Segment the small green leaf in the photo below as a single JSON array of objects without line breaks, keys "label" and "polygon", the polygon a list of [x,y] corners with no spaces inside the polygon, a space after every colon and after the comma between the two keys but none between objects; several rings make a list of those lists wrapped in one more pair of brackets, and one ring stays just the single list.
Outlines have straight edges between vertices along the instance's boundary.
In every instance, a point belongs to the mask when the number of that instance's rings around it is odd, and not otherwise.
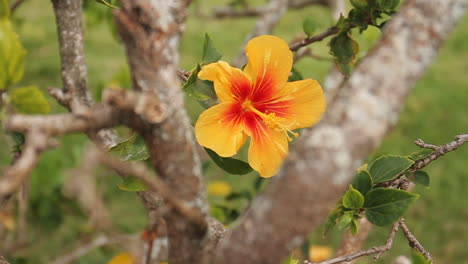
[{"label": "small green leaf", "polygon": [[205,33],[204,45],[203,46],[202,60],[201,64],[204,65],[214,62],[218,61],[222,56],[220,52],[215,48],[213,43],[211,39],[207,33]]},{"label": "small green leaf", "polygon": [[415,250],[413,250],[411,256],[411,263],[414,264],[430,264],[433,262],[429,260],[428,260],[419,252]]},{"label": "small green leaf", "polygon": [[289,77],[288,80],[288,82],[292,82],[296,81],[303,80],[303,77],[301,73],[294,67],[293,67]]},{"label": "small green leaf", "polygon": [[424,149],[417,152],[411,153],[413,154],[408,155],[408,159],[409,158],[415,161],[421,159],[422,159],[431,154],[432,154],[433,150],[429,149]]},{"label": "small green leaf", "polygon": [[45,114],[49,112],[50,108],[49,104],[47,100],[44,96],[40,89],[35,86],[27,86],[25,87],[17,88],[9,92],[10,101],[16,111],[20,113],[31,114]]},{"label": "small green leaf", "polygon": [[117,6],[113,5],[111,0],[95,0],[98,2],[109,7],[114,8],[118,8]]},{"label": "small green leaf", "polygon": [[244,191],[237,192],[233,192],[224,198],[228,201],[231,201],[241,199],[245,199],[249,201],[251,201],[253,198],[252,194],[248,191],[246,190],[242,190]]},{"label": "small green leaf", "polygon": [[25,51],[22,46],[19,40],[17,35],[14,31],[9,20],[5,18],[0,18],[0,90],[4,90],[8,88],[16,83],[22,78],[24,70],[24,65],[23,58],[24,60]]},{"label": "small green leaf", "polygon": [[337,223],[338,218],[341,211],[338,209],[333,209],[328,216],[325,224],[324,229],[323,235],[326,235]]},{"label": "small green leaf", "polygon": [[150,155],[142,138],[136,134],[121,142],[115,146],[109,149],[108,152],[115,154],[123,161],[140,161],[147,160],[150,156]]},{"label": "small green leaf", "polygon": [[359,221],[357,219],[353,219],[351,223],[350,224],[350,230],[352,234],[353,235],[354,235],[358,234],[359,230]]},{"label": "small green leaf", "polygon": [[340,220],[338,224],[338,228],[342,230],[343,229],[350,225],[350,224],[354,218],[353,214],[355,214],[351,211],[348,211],[344,213]]},{"label": "small green leaf", "polygon": [[364,197],[359,191],[355,189],[350,184],[349,188],[343,197],[343,201],[342,202],[344,207],[352,209],[357,209],[361,208],[364,204]]},{"label": "small green leaf", "polygon": [[196,99],[204,108],[208,108],[218,103],[217,97],[214,88],[213,83],[209,81],[203,80],[198,79],[198,74],[201,69],[201,65],[197,65],[197,66],[191,73],[187,81],[182,88],[187,95],[192,97]]},{"label": "small green leaf", "polygon": [[316,23],[313,19],[309,18],[306,18],[303,22],[302,27],[304,32],[308,37],[313,35],[315,32],[317,28],[317,24]]},{"label": "small green leaf", "polygon": [[412,180],[414,183],[422,185],[426,187],[429,187],[430,183],[430,178],[428,174],[426,172],[422,171],[415,171],[413,175]]},{"label": "small green leaf", "polygon": [[145,182],[139,178],[132,176],[127,176],[129,177],[125,178],[123,183],[119,185],[118,186],[119,189],[126,191],[133,191],[137,192],[141,191],[145,191],[149,189]]},{"label": "small green leaf", "polygon": [[346,75],[350,73],[352,64],[354,64],[354,62],[356,55],[359,51],[359,46],[357,42],[353,39],[349,33],[344,32],[331,39],[329,44],[330,48],[330,52],[335,58],[335,60],[341,71]]},{"label": "small green leaf", "polygon": [[385,10],[391,10],[395,9],[398,5],[399,4],[399,0],[375,0],[375,4],[378,9]]},{"label": "small green leaf", "polygon": [[371,191],[365,196],[365,200],[364,207],[367,209],[366,214],[367,219],[372,223],[378,226],[384,226],[392,223],[399,219],[403,214],[412,202],[414,202],[420,195],[410,193],[405,191],[394,189],[380,188],[376,188]]},{"label": "small green leaf", "polygon": [[374,183],[386,182],[395,178],[400,174],[409,168],[414,162],[406,157],[398,156],[387,155],[381,157],[377,159],[370,165],[369,172],[372,178]]},{"label": "small green leaf", "polygon": [[212,149],[205,148],[205,149],[207,153],[210,157],[219,167],[225,171],[230,174],[239,175],[243,175],[251,172],[253,170],[252,169],[249,164],[243,161],[237,159],[220,157],[217,153],[211,150]]},{"label": "small green leaf", "polygon": [[369,7],[369,5],[368,0],[351,0],[351,4],[356,8],[361,9],[365,9]]},{"label": "small green leaf", "polygon": [[355,177],[353,180],[352,185],[355,189],[359,191],[362,195],[364,195],[372,189],[372,179],[368,171],[366,170],[361,170]]},{"label": "small green leaf", "polygon": [[5,0],[0,0],[0,19],[4,18],[8,18],[10,14],[10,8],[9,1]]}]

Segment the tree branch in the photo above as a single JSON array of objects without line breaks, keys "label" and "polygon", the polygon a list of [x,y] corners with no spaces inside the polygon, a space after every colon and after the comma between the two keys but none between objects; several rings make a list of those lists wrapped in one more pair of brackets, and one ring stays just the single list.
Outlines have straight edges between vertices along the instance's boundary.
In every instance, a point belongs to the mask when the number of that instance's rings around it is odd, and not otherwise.
[{"label": "tree branch", "polygon": [[[362,164],[362,160],[377,147],[387,132],[396,122],[404,100],[417,80],[432,61],[442,43],[465,11],[466,0],[411,0],[405,2],[401,9],[386,26],[383,37],[377,45],[358,65],[335,99],[333,111],[328,112],[322,122],[312,129],[304,129],[300,138],[294,144],[280,176],[273,179],[264,193],[255,199],[251,207],[220,243],[215,258],[209,263],[274,263],[287,256],[292,249],[300,246],[306,234],[318,226],[332,208],[354,174],[354,170]],[[292,206],[301,204],[306,206]]]},{"label": "tree branch", "polygon": [[317,263],[313,263],[308,261],[304,261],[305,264],[333,264],[352,261],[353,260],[359,258],[363,256],[375,255],[373,259],[379,259],[382,254],[391,249],[395,235],[398,230],[399,222],[396,222],[392,227],[391,231],[384,245],[376,247],[371,248],[366,250],[360,250],[348,255],[335,258],[324,261]]},{"label": "tree branch", "polygon": [[432,264],[433,259],[431,255],[422,245],[412,233],[406,224],[405,220],[403,218],[398,222],[402,230],[402,231],[409,242],[411,247],[422,253],[426,259],[431,261]]},{"label": "tree branch", "polygon": [[[82,112],[87,107],[93,105],[93,100],[87,86],[87,69],[85,60],[83,40],[82,11],[82,0],[52,0],[56,20],[58,37],[60,46],[61,71],[63,86],[63,94],[67,94],[68,100],[60,100],[58,101],[74,113]],[[87,135],[98,144],[106,148],[114,146],[118,141],[115,131],[111,130],[103,130],[90,133]]]},{"label": "tree branch", "polygon": [[[189,1],[183,0],[168,1],[162,0],[121,0],[122,8],[115,12],[117,27],[126,48],[127,56],[131,70],[134,90],[150,93],[159,100],[168,113],[167,118],[156,126],[136,130],[144,137],[151,154],[151,160],[157,174],[164,179],[168,189],[180,199],[185,201],[188,206],[207,215],[207,206],[201,174],[200,163],[192,133],[192,128],[185,110],[184,101],[177,74],[179,54],[178,47],[183,29]],[[170,247],[169,254],[169,262],[173,264],[197,262],[203,249],[202,241],[206,234],[206,229],[200,229],[200,224],[195,224],[177,212],[172,211],[164,216],[167,227]],[[148,203],[147,208],[156,207]]]},{"label": "tree branch", "polygon": [[300,48],[311,44],[315,42],[321,41],[326,38],[333,35],[337,34],[340,30],[336,27],[330,27],[325,31],[321,33],[314,36],[308,37],[292,44],[289,47],[291,51],[296,51],[300,49]]}]

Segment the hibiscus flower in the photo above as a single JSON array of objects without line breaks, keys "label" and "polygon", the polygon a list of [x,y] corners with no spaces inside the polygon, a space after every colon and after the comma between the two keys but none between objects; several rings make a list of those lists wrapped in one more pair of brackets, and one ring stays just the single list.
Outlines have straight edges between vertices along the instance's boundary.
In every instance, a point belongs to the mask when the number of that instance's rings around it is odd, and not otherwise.
[{"label": "hibiscus flower", "polygon": [[251,167],[263,177],[270,177],[277,173],[288,152],[288,142],[299,135],[292,130],[311,126],[319,121],[325,110],[326,104],[321,86],[314,80],[308,79],[292,82],[287,82],[292,68],[293,60],[293,55],[285,41],[275,36],[265,35],[250,40],[246,47],[246,54],[248,58],[248,63],[243,71],[233,67],[224,61],[220,61],[204,66],[197,76],[201,79],[212,81],[220,103],[204,111],[197,120],[195,127],[196,138],[199,144],[212,150],[222,157],[234,156],[250,136],[250,143],[248,153],[248,161]]}]

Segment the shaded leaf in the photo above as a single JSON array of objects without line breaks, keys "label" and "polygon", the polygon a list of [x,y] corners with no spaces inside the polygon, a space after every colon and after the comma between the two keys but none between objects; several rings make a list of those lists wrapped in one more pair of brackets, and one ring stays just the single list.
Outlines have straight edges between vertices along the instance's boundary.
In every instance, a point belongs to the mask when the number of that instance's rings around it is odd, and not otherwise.
[{"label": "shaded leaf", "polygon": [[136,134],[121,142],[115,146],[109,149],[108,152],[115,154],[123,161],[140,161],[147,160],[150,156],[146,146],[142,138]]},{"label": "shaded leaf", "polygon": [[119,189],[126,191],[133,191],[137,192],[141,191],[145,191],[149,189],[145,182],[142,180],[136,177],[132,176],[127,176],[129,177],[125,178],[123,183],[119,185],[118,186]]},{"label": "shaded leaf", "polygon": [[293,67],[289,76],[288,81],[288,82],[292,82],[296,81],[303,80],[303,77],[301,73],[294,67]]},{"label": "shaded leaf", "polygon": [[372,179],[368,171],[366,170],[361,170],[355,177],[353,180],[352,185],[355,189],[359,191],[362,195],[364,195],[369,191],[372,189]]},{"label": "shaded leaf", "polygon": [[359,51],[359,46],[357,42],[353,39],[349,33],[344,32],[332,38],[329,44],[330,48],[330,52],[335,58],[335,60],[340,69],[344,74],[348,75],[351,71],[351,67],[354,62],[356,55]]},{"label": "shaded leaf", "polygon": [[231,201],[241,199],[245,199],[249,201],[251,201],[253,198],[252,194],[248,191],[244,190],[239,192],[234,192],[225,197],[225,198],[227,201]]},{"label": "shaded leaf", "polygon": [[304,33],[308,36],[312,36],[315,32],[317,28],[317,25],[315,21],[314,20],[310,18],[306,18],[303,22],[302,25]]},{"label": "shaded leaf", "polygon": [[354,218],[354,212],[352,211],[346,211],[342,216],[339,221],[338,226],[338,228],[342,230],[343,229],[347,227],[351,223]]},{"label": "shaded leaf", "polygon": [[430,178],[428,174],[426,172],[422,171],[415,171],[413,175],[412,174],[412,179],[411,179],[414,183],[422,185],[426,187],[429,187],[430,183]]},{"label": "shaded leaf", "polygon": [[364,197],[359,191],[355,189],[350,185],[348,190],[347,191],[344,195],[342,201],[344,207],[352,209],[357,209],[361,208],[364,204]]},{"label": "shaded leaf", "polygon": [[375,3],[376,7],[382,10],[391,10],[395,9],[398,5],[399,4],[399,0],[375,0]]},{"label": "shaded leaf", "polygon": [[386,182],[395,178],[401,173],[410,167],[414,162],[406,157],[398,156],[387,155],[381,157],[377,159],[370,165],[369,172],[371,176],[374,183]]},{"label": "shaded leaf", "polygon": [[14,31],[9,20],[5,18],[0,18],[0,90],[4,90],[8,88],[16,83],[22,78],[24,70],[24,65],[23,58],[24,60],[25,51],[22,46],[19,40],[17,35]]},{"label": "shaded leaf", "polygon": [[17,88],[9,92],[10,101],[16,111],[20,113],[31,114],[45,114],[49,112],[50,108],[49,104],[47,100],[39,88],[35,86],[28,86],[24,87]]},{"label": "shaded leaf", "polygon": [[323,235],[325,235],[336,225],[340,214],[340,210],[338,209],[333,209],[328,216],[325,224],[324,229]]},{"label": "shaded leaf", "polygon": [[187,95],[192,97],[196,99],[204,108],[208,108],[218,103],[217,97],[214,88],[213,83],[209,81],[203,80],[198,79],[198,74],[201,69],[201,65],[197,65],[197,66],[191,73],[187,81],[182,88]]},{"label": "shaded leaf", "polygon": [[384,226],[392,223],[399,219],[410,205],[413,202],[419,197],[419,195],[396,189],[376,188],[368,193],[365,197],[365,202],[363,207],[367,209],[366,214],[367,219],[372,223],[379,226]]},{"label": "shaded leaf", "polygon": [[215,48],[213,43],[211,39],[207,33],[205,33],[204,45],[203,46],[202,60],[201,64],[204,65],[214,62],[218,61],[222,56],[220,52]]},{"label": "shaded leaf", "polygon": [[206,151],[210,157],[219,167],[225,171],[230,174],[239,175],[243,175],[251,172],[253,170],[252,169],[249,164],[243,161],[237,159],[231,158],[220,157],[217,153],[207,148],[205,148]]}]

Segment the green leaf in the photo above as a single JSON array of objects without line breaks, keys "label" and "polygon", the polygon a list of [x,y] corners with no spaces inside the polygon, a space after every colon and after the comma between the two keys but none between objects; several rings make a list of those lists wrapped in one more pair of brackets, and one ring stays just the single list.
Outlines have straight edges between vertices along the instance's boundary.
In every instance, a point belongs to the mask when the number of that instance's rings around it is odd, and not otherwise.
[{"label": "green leaf", "polygon": [[198,74],[201,69],[201,65],[197,65],[197,66],[191,73],[187,81],[182,88],[187,95],[192,97],[196,99],[204,108],[208,108],[218,103],[217,97],[214,88],[213,83],[209,81],[203,80],[198,79]]},{"label": "green leaf", "polygon": [[325,235],[337,224],[337,220],[340,214],[341,210],[337,209],[333,209],[328,216],[325,224],[324,229],[323,235]]},{"label": "green leaf", "polygon": [[415,161],[421,159],[422,159],[429,155],[433,153],[433,150],[429,149],[424,149],[413,153],[409,155],[408,154],[408,159],[409,158]]},{"label": "green leaf", "polygon": [[0,18],[0,90],[4,90],[8,88],[16,83],[22,78],[24,70],[24,65],[23,58],[24,60],[25,51],[22,46],[20,42],[16,33],[14,32],[10,22],[7,18]]},{"label": "green leaf", "polygon": [[204,45],[203,46],[202,60],[201,64],[204,65],[214,62],[218,61],[222,56],[220,52],[215,48],[213,43],[211,39],[207,33],[205,33]]},{"label": "green leaf", "polygon": [[303,28],[304,33],[309,37],[313,35],[315,32],[317,28],[317,24],[316,23],[313,19],[309,18],[306,18],[303,22],[302,26]]},{"label": "green leaf", "polygon": [[205,148],[205,149],[207,153],[210,157],[219,167],[225,171],[230,174],[239,175],[243,175],[251,172],[253,170],[252,169],[249,164],[243,161],[237,159],[220,157],[217,153],[211,150],[212,149]]},{"label": "green leaf", "polygon": [[356,55],[359,51],[359,46],[357,42],[353,39],[349,33],[344,32],[331,39],[329,44],[330,48],[330,52],[335,58],[337,64],[342,72],[347,75],[350,73],[352,64],[354,64],[354,62]]},{"label": "green leaf", "polygon": [[108,152],[115,154],[123,161],[140,161],[147,160],[150,156],[150,155],[142,138],[136,134],[121,142],[115,146],[109,149]]},{"label": "green leaf", "polygon": [[365,9],[369,7],[369,5],[368,0],[351,0],[351,4],[356,8],[361,9]]},{"label": "green leaf", "polygon": [[355,189],[359,191],[362,195],[364,195],[372,189],[372,179],[368,171],[366,170],[361,170],[355,177],[353,180],[352,185]]},{"label": "green leaf", "polygon": [[303,77],[301,73],[294,67],[293,67],[289,77],[288,80],[288,82],[292,82],[296,81],[303,80]]},{"label": "green leaf", "polygon": [[391,10],[395,9],[398,5],[399,4],[399,0],[375,0],[375,4],[378,9],[385,10]]},{"label": "green leaf", "polygon": [[141,191],[145,191],[149,189],[145,182],[139,178],[132,176],[127,176],[129,177],[125,178],[123,183],[119,185],[118,186],[119,189],[126,191],[133,191],[137,192]]},{"label": "green leaf", "polygon": [[395,178],[400,174],[409,168],[414,162],[406,157],[398,156],[387,155],[381,157],[377,159],[370,165],[369,172],[372,178],[374,183],[378,183],[385,182],[391,180]]},{"label": "green leaf", "polygon": [[343,197],[342,202],[344,207],[352,209],[357,209],[361,208],[364,204],[364,197],[359,191],[355,189],[350,184],[349,188]]},{"label": "green leaf", "polygon": [[17,88],[9,92],[10,101],[16,111],[20,113],[31,114],[45,114],[49,112],[50,108],[49,104],[47,100],[39,88],[35,86],[28,86],[24,87]]},{"label": "green leaf", "polygon": [[350,230],[352,234],[353,235],[354,235],[358,234],[359,230],[359,221],[357,219],[353,219],[351,223],[350,224]]},{"label": "green leaf", "polygon": [[4,18],[8,18],[10,14],[10,8],[9,1],[5,0],[0,0],[0,19]]},{"label": "green leaf", "polygon": [[413,250],[411,256],[411,263],[414,264],[430,264],[433,262],[429,260],[428,260],[419,252],[415,250]]},{"label": "green leaf", "polygon": [[350,225],[350,224],[354,218],[353,214],[355,213],[352,211],[348,211],[344,213],[340,220],[338,224],[338,228],[342,230],[343,229]]},{"label": "green leaf", "polygon": [[413,202],[419,197],[419,195],[410,193],[405,191],[394,189],[380,188],[376,188],[371,191],[365,196],[365,200],[364,207],[367,209],[366,214],[367,219],[372,223],[378,226],[384,226],[392,223],[399,219],[410,205]]},{"label": "green leaf", "polygon": [[113,5],[111,0],[96,0],[97,2],[112,8],[118,8],[117,6]]},{"label": "green leaf", "polygon": [[415,183],[418,184],[422,185],[426,187],[429,187],[430,183],[430,178],[428,174],[426,172],[422,171],[415,171],[411,180]]},{"label": "green leaf", "polygon": [[248,191],[246,190],[242,190],[244,191],[237,192],[233,192],[224,198],[228,201],[231,201],[241,199],[245,199],[249,201],[251,201],[253,198],[252,194]]}]

